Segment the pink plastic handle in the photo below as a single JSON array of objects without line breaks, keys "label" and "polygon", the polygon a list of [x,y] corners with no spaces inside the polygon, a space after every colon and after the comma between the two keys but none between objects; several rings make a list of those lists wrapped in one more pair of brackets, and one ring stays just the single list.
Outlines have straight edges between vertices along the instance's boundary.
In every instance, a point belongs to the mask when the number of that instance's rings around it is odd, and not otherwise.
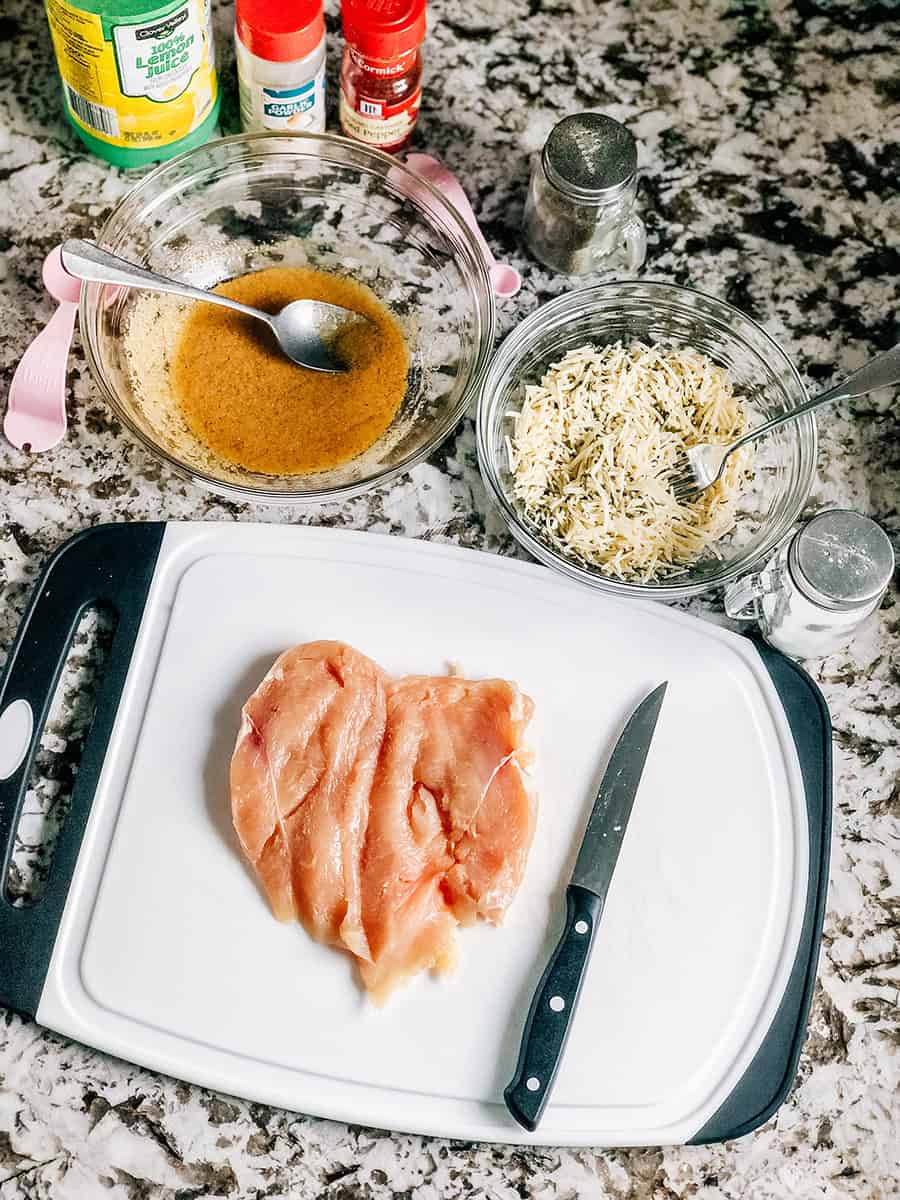
[{"label": "pink plastic handle", "polygon": [[65,435],[67,427],[66,407],[65,403],[67,362],[73,336],[80,284],[63,269],[58,247],[44,260],[43,279],[48,291],[61,303],[46,326],[27,348],[13,376],[3,426],[5,436],[17,448],[33,452],[45,451],[58,444]]},{"label": "pink plastic handle", "polygon": [[65,400],[67,361],[74,331],[77,305],[62,303],[45,328],[27,348],[13,377],[3,429],[6,437],[15,447],[35,452],[45,451],[58,444],[65,436],[67,425]]},{"label": "pink plastic handle", "polygon": [[[507,298],[515,295],[521,287],[521,278],[518,272],[510,265],[497,262],[483,235],[472,207],[459,181],[443,164],[431,156],[419,153],[408,153],[404,161],[405,165],[425,179],[455,207],[473,233],[489,271],[494,292],[498,297]],[[423,188],[421,198],[427,202],[427,194]]]}]

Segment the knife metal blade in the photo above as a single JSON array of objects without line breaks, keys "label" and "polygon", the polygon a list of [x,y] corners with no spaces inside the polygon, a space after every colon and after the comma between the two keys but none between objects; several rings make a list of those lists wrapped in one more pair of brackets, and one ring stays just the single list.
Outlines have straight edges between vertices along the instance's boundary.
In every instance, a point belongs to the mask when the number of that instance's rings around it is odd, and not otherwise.
[{"label": "knife metal blade", "polygon": [[604,774],[586,829],[570,883],[586,888],[604,900],[608,891],[668,684],[663,683],[647,696],[633,712],[615,746]]},{"label": "knife metal blade", "polygon": [[517,1069],[503,1094],[508,1110],[519,1124],[533,1132],[542,1115],[555,1080],[580,992],[587,964],[643,771],[667,687],[664,682],[645,698],[630,717],[613,750],[594,803],[570,883],[566,891],[567,913],[565,928],[534,995],[523,1032]]}]

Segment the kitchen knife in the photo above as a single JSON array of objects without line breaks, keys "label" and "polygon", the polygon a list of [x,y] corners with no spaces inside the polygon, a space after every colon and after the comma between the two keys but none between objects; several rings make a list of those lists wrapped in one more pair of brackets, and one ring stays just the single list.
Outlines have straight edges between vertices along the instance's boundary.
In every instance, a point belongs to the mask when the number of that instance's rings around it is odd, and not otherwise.
[{"label": "kitchen knife", "polygon": [[615,746],[596,797],[566,895],[567,911],[565,928],[534,995],[525,1025],[515,1075],[503,1093],[507,1108],[516,1121],[530,1132],[536,1129],[550,1095],[574,1015],[592,945],[619,854],[667,686],[664,682],[645,698],[630,717]]}]

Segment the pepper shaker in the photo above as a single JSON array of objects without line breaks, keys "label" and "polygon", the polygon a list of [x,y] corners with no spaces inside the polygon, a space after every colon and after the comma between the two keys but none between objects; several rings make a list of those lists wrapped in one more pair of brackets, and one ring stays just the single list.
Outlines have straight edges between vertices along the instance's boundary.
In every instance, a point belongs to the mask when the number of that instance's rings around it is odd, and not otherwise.
[{"label": "pepper shaker", "polygon": [[603,114],[587,112],[566,117],[553,128],[532,170],[525,212],[525,235],[532,253],[545,266],[568,275],[583,275],[604,270],[638,271],[646,257],[646,234],[644,224],[633,210],[637,188],[637,149],[634,137],[622,124]]},{"label": "pepper shaker", "polygon": [[762,570],[730,584],[725,593],[725,610],[731,618],[757,621],[765,640],[790,656],[803,658],[827,655],[844,646],[879,606],[894,571],[895,560],[892,545],[885,532],[872,519],[850,510],[832,509],[819,514],[804,525],[775,554]]}]

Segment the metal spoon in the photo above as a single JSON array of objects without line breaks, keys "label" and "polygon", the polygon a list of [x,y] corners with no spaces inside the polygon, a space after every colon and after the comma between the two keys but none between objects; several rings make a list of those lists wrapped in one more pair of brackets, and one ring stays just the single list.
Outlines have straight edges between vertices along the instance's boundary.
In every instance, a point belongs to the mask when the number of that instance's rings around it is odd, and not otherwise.
[{"label": "metal spoon", "polygon": [[320,301],[296,300],[273,315],[214,293],[167,278],[131,263],[86,240],[67,240],[61,247],[62,262],[66,271],[82,280],[161,292],[220,305],[264,322],[272,331],[282,351],[294,362],[316,371],[338,373],[345,371],[348,367],[332,346],[337,333],[350,325],[369,320],[352,310]]}]

